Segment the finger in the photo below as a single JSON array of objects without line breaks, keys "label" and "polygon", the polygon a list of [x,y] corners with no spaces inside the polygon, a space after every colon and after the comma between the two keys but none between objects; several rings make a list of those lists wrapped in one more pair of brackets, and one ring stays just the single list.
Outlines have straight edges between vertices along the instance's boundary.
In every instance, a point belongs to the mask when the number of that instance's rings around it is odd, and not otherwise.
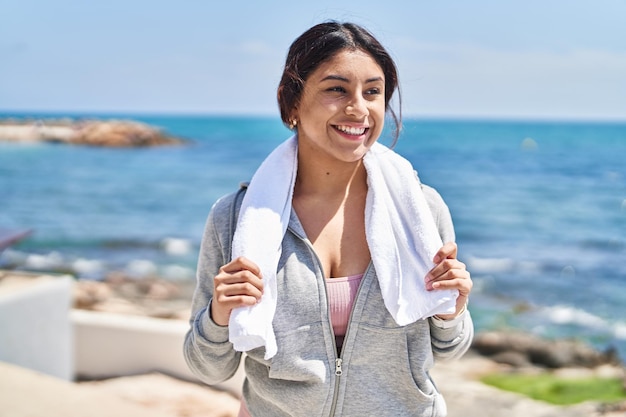
[{"label": "finger", "polygon": [[244,294],[236,294],[228,295],[224,293],[220,293],[222,294],[217,294],[214,300],[220,307],[224,309],[231,310],[238,307],[245,306],[252,306],[258,303],[259,299],[253,296]]},{"label": "finger", "polygon": [[434,256],[433,261],[436,265],[445,259],[453,259],[457,257],[457,246],[455,242],[448,242],[441,247]]},{"label": "finger", "polygon": [[261,278],[254,274],[250,271],[246,270],[242,270],[234,273],[221,273],[216,276],[214,280],[216,287],[220,285],[229,285],[243,283],[248,283],[252,285],[257,288],[260,292],[264,292],[263,291],[264,284]]},{"label": "finger", "polygon": [[458,268],[453,268],[455,269],[450,269],[442,273],[431,279],[426,281],[426,288],[438,288],[439,286],[434,284],[441,282],[452,280],[461,279],[470,279],[470,275],[468,271],[464,269]]},{"label": "finger", "polygon": [[255,300],[260,300],[263,294],[263,292],[249,282],[242,282],[244,283],[226,284],[222,285],[217,289],[219,294],[229,297],[246,296],[255,298]]},{"label": "finger", "polygon": [[449,271],[454,270],[466,270],[466,265],[462,262],[456,259],[445,259],[429,271],[425,278],[425,281],[428,282],[434,281],[440,279],[445,274]]},{"label": "finger", "polygon": [[454,289],[456,290],[463,291],[464,294],[468,292],[472,287],[472,281],[464,277],[458,277],[460,278],[446,279],[440,281],[436,281],[431,284],[434,290]]},{"label": "finger", "polygon": [[262,278],[261,270],[257,264],[245,257],[238,257],[220,268],[221,271],[228,273],[232,273],[237,272],[243,270],[247,270],[251,272],[260,278]]},{"label": "finger", "polygon": [[426,285],[428,289],[429,285],[432,290],[443,289],[454,289],[459,290],[460,293],[467,296],[473,287],[473,283],[469,274],[467,271],[463,271],[463,273],[456,271],[452,271],[443,278],[443,279],[435,281]]}]

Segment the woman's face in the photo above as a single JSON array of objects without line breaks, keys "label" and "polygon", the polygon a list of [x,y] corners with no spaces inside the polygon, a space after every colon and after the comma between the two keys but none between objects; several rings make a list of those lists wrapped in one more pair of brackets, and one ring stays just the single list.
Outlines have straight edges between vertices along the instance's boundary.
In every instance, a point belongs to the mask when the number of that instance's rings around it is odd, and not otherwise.
[{"label": "woman's face", "polygon": [[299,102],[291,117],[296,118],[300,148],[314,152],[318,156],[346,162],[354,162],[360,160],[379,137],[383,129],[385,112],[385,80],[383,70],[370,55],[360,50],[345,50],[340,52],[331,59],[321,64],[307,79]]}]

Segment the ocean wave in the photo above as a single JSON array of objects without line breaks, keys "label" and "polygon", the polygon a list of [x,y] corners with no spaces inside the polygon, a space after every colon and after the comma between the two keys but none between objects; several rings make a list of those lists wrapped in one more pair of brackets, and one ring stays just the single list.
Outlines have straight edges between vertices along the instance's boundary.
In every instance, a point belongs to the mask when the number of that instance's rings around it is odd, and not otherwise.
[{"label": "ocean wave", "polygon": [[614,333],[615,337],[622,340],[626,340],[626,322],[620,322],[614,325]]},{"label": "ocean wave", "polygon": [[551,322],[557,324],[573,324],[588,327],[598,327],[603,328],[610,327],[607,321],[600,317],[583,310],[567,306],[552,306],[545,308],[545,313]]},{"label": "ocean wave", "polygon": [[181,265],[175,264],[158,265],[158,264],[152,261],[144,259],[130,261],[126,266],[123,272],[129,276],[138,279],[156,276],[173,281],[193,279],[195,276],[195,269]]},{"label": "ocean wave", "polygon": [[541,270],[540,264],[536,262],[526,261],[520,261],[509,258],[482,258],[469,256],[466,260],[468,269],[473,273],[477,273],[481,274],[486,273],[524,272],[534,273]]},{"label": "ocean wave", "polygon": [[467,266],[470,271],[478,273],[501,272],[507,272],[513,270],[515,263],[512,259],[504,258],[486,258],[468,257],[467,260]]},{"label": "ocean wave", "polygon": [[79,276],[83,277],[96,278],[104,275],[106,268],[106,266],[104,262],[100,260],[96,260],[81,258],[79,258],[71,262],[71,267],[74,272]]},{"label": "ocean wave", "polygon": [[52,251],[47,253],[29,253],[7,248],[0,256],[0,266],[16,269],[20,269],[39,272],[66,273],[72,274],[82,278],[93,278],[97,279],[103,277],[107,268],[106,263],[102,260],[68,256],[56,251]]},{"label": "ocean wave", "polygon": [[542,312],[553,324],[562,325],[571,325],[583,327],[596,330],[596,331],[606,333],[617,339],[626,340],[626,322],[612,322],[601,317],[584,310],[568,306],[559,305],[543,308]]},{"label": "ocean wave", "polygon": [[46,254],[34,254],[8,250],[1,258],[11,264],[15,264],[22,265],[27,268],[38,271],[55,270],[62,268],[65,264],[64,258],[59,252],[53,251]]},{"label": "ocean wave", "polygon": [[135,278],[140,278],[157,275],[158,267],[154,262],[148,260],[138,259],[129,262],[124,269],[124,272],[128,275]]},{"label": "ocean wave", "polygon": [[195,276],[195,269],[190,268],[179,265],[172,264],[163,266],[160,270],[159,275],[169,280],[173,281],[193,279]]},{"label": "ocean wave", "polygon": [[[160,264],[153,260],[142,258],[128,259],[124,261],[117,260],[95,259],[82,256],[67,255],[56,251],[39,254],[20,251],[13,249],[7,249],[0,254],[0,267],[5,268],[47,273],[57,273],[70,274],[79,278],[100,280],[105,278],[111,272],[121,272],[130,277],[138,279],[148,277],[159,276],[166,279],[179,280],[193,279],[195,275],[195,269],[189,266],[187,260],[181,264],[174,263]],[[176,242],[167,250],[169,254],[185,254],[190,252],[184,243]]]},{"label": "ocean wave", "polygon": [[41,270],[57,269],[63,266],[64,262],[63,258],[60,253],[56,252],[52,252],[47,254],[28,254],[23,264],[30,269]]},{"label": "ocean wave", "polygon": [[160,246],[167,254],[172,255],[180,256],[190,254],[193,250],[193,245],[191,241],[186,239],[177,238],[173,238],[169,237],[164,239],[160,241]]}]

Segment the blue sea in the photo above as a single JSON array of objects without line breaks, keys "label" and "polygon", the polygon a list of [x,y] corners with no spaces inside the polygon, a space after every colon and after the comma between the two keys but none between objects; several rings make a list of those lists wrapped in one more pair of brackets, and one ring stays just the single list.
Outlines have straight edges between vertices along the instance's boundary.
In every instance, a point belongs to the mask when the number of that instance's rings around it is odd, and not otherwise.
[{"label": "blue sea", "polygon": [[[436,187],[449,205],[455,223],[461,259],[466,262],[475,282],[471,307],[477,330],[517,328],[548,337],[578,337],[601,349],[615,347],[626,360],[626,123],[549,122],[441,120],[405,120],[403,132],[395,149],[413,162],[423,182]],[[109,149],[43,144],[12,144],[0,142],[0,229],[33,229],[32,236],[0,254],[0,267],[40,271],[70,272],[80,279],[101,279],[113,270],[139,278],[156,275],[173,280],[192,280],[206,215],[217,198],[236,189],[241,181],[248,180],[267,154],[291,134],[277,118],[197,116],[118,116],[157,125],[174,135],[191,140],[188,146],[141,149]]]}]

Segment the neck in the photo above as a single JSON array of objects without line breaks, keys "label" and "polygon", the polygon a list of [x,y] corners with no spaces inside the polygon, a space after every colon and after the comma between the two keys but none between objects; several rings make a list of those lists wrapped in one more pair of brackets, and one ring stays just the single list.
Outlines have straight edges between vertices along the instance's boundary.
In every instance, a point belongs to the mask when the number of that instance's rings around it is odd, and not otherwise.
[{"label": "neck", "polygon": [[299,195],[312,195],[323,196],[329,198],[343,196],[352,191],[367,191],[367,174],[364,166],[362,160],[354,162],[342,162],[326,163],[299,156],[297,177],[294,192]]}]

